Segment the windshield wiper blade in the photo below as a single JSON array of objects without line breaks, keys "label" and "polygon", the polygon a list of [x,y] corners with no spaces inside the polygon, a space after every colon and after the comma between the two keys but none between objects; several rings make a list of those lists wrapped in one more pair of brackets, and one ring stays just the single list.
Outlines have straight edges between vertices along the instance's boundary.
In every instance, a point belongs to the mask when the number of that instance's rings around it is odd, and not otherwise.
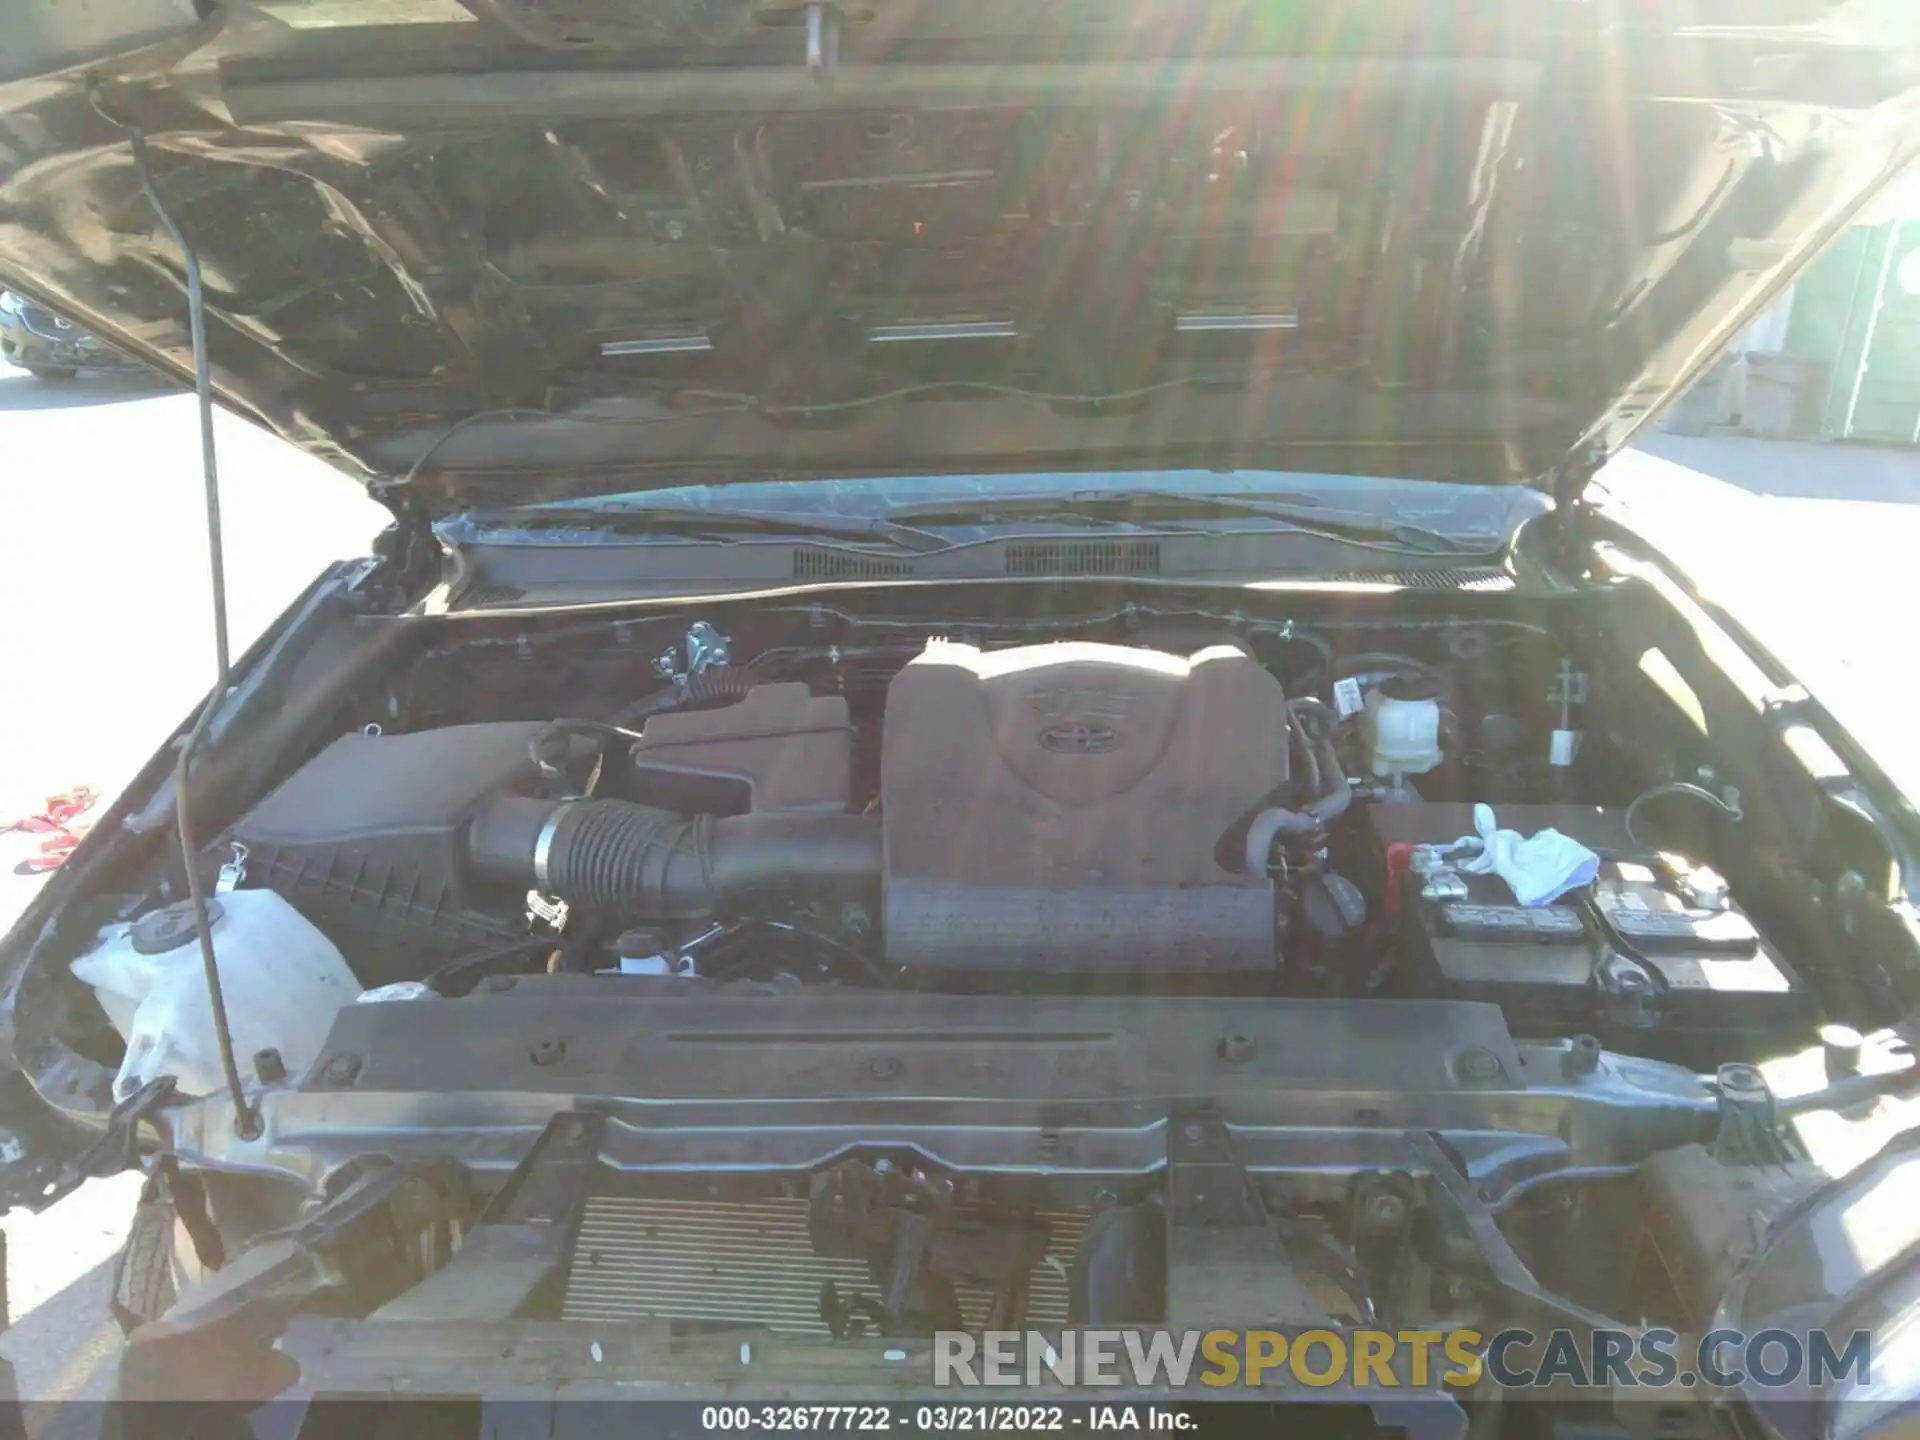
[{"label": "windshield wiper blade", "polygon": [[724,540],[743,534],[783,535],[801,539],[826,538],[839,542],[860,541],[922,553],[947,549],[950,541],[916,526],[880,516],[865,517],[818,511],[767,511],[736,507],[617,505],[598,506],[534,507],[469,512],[465,519],[475,526],[532,532],[586,529],[612,533],[664,533]]},{"label": "windshield wiper blade", "polygon": [[1419,523],[1378,518],[1364,513],[1327,508],[1309,496],[1113,489],[1072,491],[1061,495],[995,498],[967,507],[948,500],[923,507],[894,508],[888,513],[897,521],[965,520],[980,525],[991,518],[1139,520],[1163,529],[1178,520],[1240,515],[1281,521],[1305,534],[1358,543],[1385,543],[1391,548],[1443,554],[1488,554],[1502,547],[1494,536],[1473,537],[1451,534]]},{"label": "windshield wiper blade", "polygon": [[951,498],[888,508],[886,515],[860,516],[821,510],[767,510],[722,506],[651,505],[637,502],[512,508],[470,512],[463,518],[474,527],[531,533],[586,529],[610,533],[667,533],[726,543],[744,533],[891,547],[920,555],[941,552],[1000,537],[952,538],[923,527],[938,525],[981,530],[1009,521],[1106,522],[1164,534],[1189,533],[1223,517],[1271,520],[1280,530],[1368,548],[1432,555],[1486,555],[1502,548],[1498,537],[1453,535],[1421,524],[1326,507],[1310,496],[1285,493],[1250,495],[1152,490],[1098,489],[1001,497]]},{"label": "windshield wiper blade", "polygon": [[1201,506],[1219,514],[1241,514],[1298,523],[1304,527],[1341,536],[1390,539],[1412,549],[1426,546],[1452,553],[1483,553],[1494,546],[1414,522],[1395,519],[1385,520],[1360,512],[1329,509],[1310,497],[1247,495],[1207,492],[1191,495],[1176,491],[1106,492],[1116,497],[1146,496],[1150,503],[1176,508],[1198,502]]}]

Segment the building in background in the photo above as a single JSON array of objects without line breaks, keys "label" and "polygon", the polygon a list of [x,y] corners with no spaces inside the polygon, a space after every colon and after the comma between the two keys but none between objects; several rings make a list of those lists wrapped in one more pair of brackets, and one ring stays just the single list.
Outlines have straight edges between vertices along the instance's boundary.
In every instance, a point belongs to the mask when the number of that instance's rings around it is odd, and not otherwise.
[{"label": "building in background", "polygon": [[1717,427],[1770,437],[1920,445],[1920,172],[1895,185],[1862,223],[1845,230],[1785,294],[1740,337],[1716,366],[1663,419],[1662,426],[1679,433],[1702,433]]},{"label": "building in background", "polygon": [[1827,375],[1820,388],[1816,416],[1817,433],[1824,438],[1920,445],[1920,220],[1897,218],[1851,228],[1803,275],[1795,290],[1782,349],[1789,355],[1823,363]]}]

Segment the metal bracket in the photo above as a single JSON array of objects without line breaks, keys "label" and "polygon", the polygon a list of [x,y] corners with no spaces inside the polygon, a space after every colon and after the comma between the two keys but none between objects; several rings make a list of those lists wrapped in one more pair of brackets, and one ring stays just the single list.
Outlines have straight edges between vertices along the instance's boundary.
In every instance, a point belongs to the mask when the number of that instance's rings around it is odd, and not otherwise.
[{"label": "metal bracket", "polygon": [[1202,1227],[1267,1226],[1265,1206],[1234,1152],[1227,1127],[1219,1114],[1208,1106],[1170,1112],[1168,1153],[1170,1206],[1177,1224]]},{"label": "metal bracket", "polygon": [[236,840],[232,845],[232,859],[219,868],[214,891],[215,896],[229,894],[245,882],[248,848]]},{"label": "metal bracket", "polygon": [[1558,507],[1569,509],[1581,503],[1585,492],[1592,479],[1606,463],[1608,457],[1605,448],[1596,441],[1568,454],[1548,472],[1546,488]]},{"label": "metal bracket", "polygon": [[670,647],[653,660],[653,670],[663,679],[683,689],[697,676],[712,670],[727,667],[730,662],[730,640],[708,621],[698,620],[689,627],[681,647]]},{"label": "metal bracket", "polygon": [[379,1295],[407,1283],[410,1253],[407,1237],[467,1212],[463,1178],[457,1167],[435,1163],[402,1166],[382,1161],[360,1167],[331,1198],[300,1223],[261,1237],[184,1295],[165,1316],[134,1329],[120,1358],[119,1397],[150,1401],[191,1400],[204,1404],[210,1396],[260,1403],[295,1384],[299,1371],[272,1347],[287,1321],[323,1293],[339,1289]]},{"label": "metal bracket", "polygon": [[[289,1313],[317,1292],[341,1282],[347,1270],[371,1272],[380,1266],[382,1245],[366,1245],[367,1240],[392,1241],[398,1232],[460,1209],[457,1173],[438,1166],[404,1166],[383,1162],[366,1166],[316,1211],[296,1224],[261,1237],[191,1291],[160,1322],[135,1333],[135,1344],[150,1331],[153,1339],[178,1339],[284,1305]],[[410,1211],[408,1225],[399,1225],[391,1208],[397,1205]],[[342,1264],[351,1251],[352,1264]]]},{"label": "metal bracket", "polygon": [[[888,1333],[907,1334],[931,1322],[934,1329],[954,1328],[959,1316],[954,1281],[990,1286],[995,1296],[988,1329],[1013,1328],[1024,1310],[1028,1276],[1046,1255],[1048,1231],[1044,1223],[1004,1224],[980,1232],[953,1225],[954,1183],[949,1177],[896,1168],[884,1160],[870,1166],[855,1159],[816,1174],[810,1185],[808,1217],[809,1238],[815,1253],[824,1257],[865,1258],[882,1292],[875,1303]],[[822,1295],[822,1316],[832,1328],[852,1320],[851,1308],[830,1292]]]},{"label": "metal bracket", "polygon": [[1224,1326],[1325,1325],[1332,1317],[1299,1279],[1262,1197],[1239,1158],[1223,1118],[1211,1106],[1175,1107],[1168,1115],[1168,1245],[1166,1323],[1170,1328]]},{"label": "metal bracket", "polygon": [[1436,1135],[1421,1130],[1407,1133],[1415,1157],[1426,1168],[1430,1181],[1429,1205],[1438,1200],[1462,1223],[1479,1250],[1495,1285],[1514,1304],[1535,1316],[1582,1329],[1629,1329],[1620,1321],[1548,1291],[1539,1282],[1506,1237],[1494,1216]]},{"label": "metal bracket", "polygon": [[537,1305],[539,1297],[557,1290],[570,1268],[581,1222],[597,1170],[604,1116],[574,1111],[556,1115],[479,1221],[466,1232],[457,1254],[417,1285],[400,1293],[373,1314],[372,1321],[436,1322],[508,1319]]},{"label": "metal bracket", "polygon": [[1718,1123],[1713,1149],[1716,1160],[1725,1165],[1780,1164],[1792,1158],[1780,1134],[1774,1094],[1758,1067],[1742,1063],[1721,1064],[1716,1075],[1718,1095]]},{"label": "metal bracket", "polygon": [[806,7],[806,69],[816,82],[827,88],[831,88],[837,71],[841,21],[836,7],[817,0]]},{"label": "metal bracket", "polygon": [[569,1111],[552,1118],[509,1181],[490,1203],[479,1224],[570,1223],[581,1210],[598,1158],[605,1122],[604,1115]]},{"label": "metal bracket", "polygon": [[1563,657],[1553,684],[1549,688],[1546,698],[1549,703],[1561,707],[1588,704],[1591,692],[1591,676],[1587,671],[1573,671],[1570,661]]},{"label": "metal bracket", "polygon": [[1564,568],[1574,569],[1580,559],[1579,552],[1591,506],[1585,496],[1592,479],[1606,463],[1608,456],[1603,446],[1596,442],[1568,455],[1548,472],[1544,487],[1553,499],[1556,507],[1554,520],[1559,558]]},{"label": "metal bracket", "polygon": [[38,1211],[46,1209],[73,1192],[88,1179],[110,1176],[138,1166],[140,1123],[175,1097],[176,1079],[165,1074],[148,1083],[115,1104],[108,1118],[106,1131],[83,1150],[53,1169],[31,1168],[25,1183],[7,1197]]}]

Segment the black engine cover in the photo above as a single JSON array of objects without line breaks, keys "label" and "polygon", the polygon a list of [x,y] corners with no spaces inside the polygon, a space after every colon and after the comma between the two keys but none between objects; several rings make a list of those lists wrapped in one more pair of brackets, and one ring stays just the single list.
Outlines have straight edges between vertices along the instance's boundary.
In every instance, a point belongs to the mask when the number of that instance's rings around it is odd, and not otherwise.
[{"label": "black engine cover", "polygon": [[896,676],[888,693],[883,754],[886,949],[889,960],[909,966],[1081,973],[1270,969],[1277,961],[1273,889],[1266,875],[1241,873],[1235,828],[1288,778],[1286,699],[1277,681],[1250,655],[1224,644],[1184,657],[1146,649],[1075,642],[992,651],[937,641]]}]

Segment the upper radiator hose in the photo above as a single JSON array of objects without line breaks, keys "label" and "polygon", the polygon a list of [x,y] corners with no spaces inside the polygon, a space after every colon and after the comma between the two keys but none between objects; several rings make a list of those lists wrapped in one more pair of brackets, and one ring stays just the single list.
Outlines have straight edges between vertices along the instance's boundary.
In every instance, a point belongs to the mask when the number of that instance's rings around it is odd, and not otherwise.
[{"label": "upper radiator hose", "polygon": [[469,860],[482,875],[533,886],[560,898],[651,919],[697,918],[782,896],[816,897],[823,890],[859,896],[878,884],[881,867],[880,831],[877,817],[795,812],[684,818],[672,812],[618,800],[548,800],[506,797],[492,801],[472,820],[468,837]]}]

